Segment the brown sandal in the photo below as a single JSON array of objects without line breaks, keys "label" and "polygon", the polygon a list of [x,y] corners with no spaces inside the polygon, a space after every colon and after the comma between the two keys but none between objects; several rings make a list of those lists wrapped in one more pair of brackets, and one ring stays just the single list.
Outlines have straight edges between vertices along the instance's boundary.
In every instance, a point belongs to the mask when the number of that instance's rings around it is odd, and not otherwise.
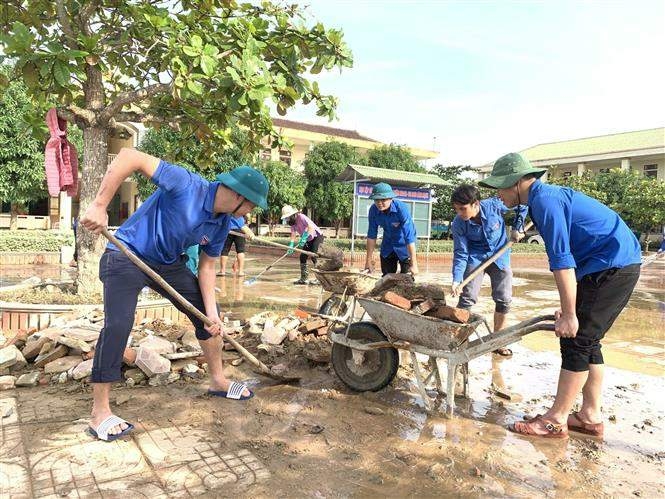
[{"label": "brown sandal", "polygon": [[[602,437],[604,433],[604,422],[596,423],[586,423],[582,421],[577,412],[572,412],[568,418],[567,425],[569,430],[577,432],[596,437]],[[571,422],[571,417],[573,421]]]},{"label": "brown sandal", "polygon": [[[521,435],[537,437],[563,439],[568,438],[568,431],[566,425],[558,424],[553,423],[542,418],[541,414],[526,421],[518,421],[507,427],[510,431]],[[544,434],[535,433],[534,426],[540,422],[543,424],[548,433]]]}]

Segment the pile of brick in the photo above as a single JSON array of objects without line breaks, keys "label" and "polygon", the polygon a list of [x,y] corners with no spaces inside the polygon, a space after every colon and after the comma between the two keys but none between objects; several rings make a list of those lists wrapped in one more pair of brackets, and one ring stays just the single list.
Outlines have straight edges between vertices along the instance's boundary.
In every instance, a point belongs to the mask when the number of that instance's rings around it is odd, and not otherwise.
[{"label": "pile of brick", "polygon": [[459,323],[468,323],[470,316],[469,311],[446,305],[443,287],[433,284],[416,284],[410,274],[389,274],[380,280],[369,295],[374,298],[415,314],[422,315]]},{"label": "pile of brick", "polygon": [[[66,316],[57,319],[46,329],[20,334],[0,346],[0,390],[51,384],[63,384],[72,381],[89,383],[95,350],[103,324],[103,316],[99,310],[78,317]],[[126,385],[165,385],[182,379],[189,380],[202,377],[208,369],[193,328],[173,323],[167,319],[146,319],[133,328],[127,345],[124,351],[122,372]],[[297,311],[297,315],[282,316],[274,312],[262,312],[245,321],[225,319],[225,331],[239,340],[242,336],[245,344],[258,352],[284,353],[283,342],[287,339],[292,342],[298,339],[306,343],[314,339],[327,336],[328,328],[327,321]],[[226,341],[222,358],[237,367],[242,361],[242,357]],[[324,355],[318,354],[310,360],[320,360]]]},{"label": "pile of brick", "polygon": [[[78,317],[64,316],[53,321],[47,329],[19,334],[0,348],[0,389],[66,383],[70,381],[89,382],[96,346],[103,324],[103,315],[97,310]],[[193,378],[199,377],[205,372],[201,350],[193,332],[166,319],[147,319],[133,329],[123,355],[123,376],[127,385],[148,384],[154,386],[175,381],[182,377]]]}]

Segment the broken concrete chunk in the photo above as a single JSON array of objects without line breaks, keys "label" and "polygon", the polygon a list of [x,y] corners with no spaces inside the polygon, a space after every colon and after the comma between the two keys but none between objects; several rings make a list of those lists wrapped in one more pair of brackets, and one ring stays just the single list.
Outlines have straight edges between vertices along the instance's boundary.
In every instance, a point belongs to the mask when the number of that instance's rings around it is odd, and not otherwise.
[{"label": "broken concrete chunk", "polygon": [[100,330],[98,328],[80,327],[75,328],[71,328],[64,330],[63,334],[68,337],[77,339],[85,342],[89,342],[97,340],[100,334]]},{"label": "broken concrete chunk", "polygon": [[15,388],[16,378],[15,376],[7,375],[3,376],[0,376],[0,391],[5,390],[13,389]]},{"label": "broken concrete chunk", "polygon": [[264,329],[261,335],[261,340],[263,344],[277,345],[281,344],[286,337],[288,333],[287,331],[281,328],[273,326],[274,327]]},{"label": "broken concrete chunk", "polygon": [[130,380],[136,383],[138,383],[147,379],[146,373],[137,368],[129,369],[125,371],[124,375],[125,379]]},{"label": "broken concrete chunk", "polygon": [[43,367],[47,364],[57,359],[65,356],[68,352],[68,347],[61,345],[57,345],[54,349],[44,354],[40,354],[35,360],[34,367]]},{"label": "broken concrete chunk", "polygon": [[55,374],[65,372],[81,363],[81,358],[78,356],[63,356],[52,361],[44,365],[44,374]]},{"label": "broken concrete chunk", "polygon": [[150,349],[154,351],[159,354],[167,354],[175,352],[175,347],[172,342],[160,337],[154,336],[149,336],[139,341],[139,347],[145,347]]},{"label": "broken concrete chunk", "polygon": [[171,362],[154,351],[146,347],[142,346],[139,349],[136,360],[136,366],[140,368],[149,378],[157,374],[166,373],[170,372]]},{"label": "broken concrete chunk", "polygon": [[26,361],[20,350],[13,344],[1,349],[0,350],[0,369],[10,368],[15,369],[20,369],[26,365]]},{"label": "broken concrete chunk", "polygon": [[58,337],[57,342],[61,344],[80,351],[84,353],[87,353],[91,351],[90,345],[85,341],[65,335]]},{"label": "broken concrete chunk", "polygon": [[22,374],[16,381],[16,386],[26,387],[30,387],[35,386],[38,384],[40,376],[41,375],[39,371],[33,371],[33,372]]},{"label": "broken concrete chunk", "polygon": [[72,371],[72,378],[75,380],[79,380],[91,375],[93,363],[93,359],[89,359],[79,363]]}]

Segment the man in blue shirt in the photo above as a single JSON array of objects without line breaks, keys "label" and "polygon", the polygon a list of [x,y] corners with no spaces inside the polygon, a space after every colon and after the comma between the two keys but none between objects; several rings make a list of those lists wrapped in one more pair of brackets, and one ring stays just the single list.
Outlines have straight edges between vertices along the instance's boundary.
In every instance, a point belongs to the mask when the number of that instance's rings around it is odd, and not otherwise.
[{"label": "man in blue shirt", "polygon": [[[173,304],[191,319],[209,367],[211,379],[209,394],[245,400],[253,395],[245,386],[228,380],[224,375],[220,352],[222,342],[220,334],[222,325],[215,298],[215,264],[226,238],[231,217],[244,215],[256,206],[267,207],[268,182],[262,174],[247,166],[241,166],[228,173],[218,175],[216,182],[210,182],[183,168],[135,150],[124,148],[110,164],[95,198],[81,219],[80,225],[98,234],[108,223],[106,208],[123,181],[135,172],[141,172],[159,187],[117,231],[115,236],[212,321],[213,326],[206,326],[178,303]],[[92,417],[89,430],[95,436],[103,440],[113,440],[133,429],[130,424],[112,414],[109,404],[110,385],[121,378],[122,355],[133,323],[138,294],[144,286],[148,286],[170,299],[172,298],[110,243],[100,261],[100,275],[104,288],[105,323],[97,344],[92,371],[93,399]],[[196,244],[201,247],[198,280],[186,266],[185,249]]]},{"label": "man in blue shirt", "polygon": [[419,271],[417,262],[415,245],[416,237],[415,227],[408,208],[403,202],[395,199],[396,195],[388,183],[378,183],[373,188],[370,199],[374,200],[374,204],[370,207],[368,217],[369,225],[367,235],[367,247],[365,269],[371,272],[374,270],[373,257],[379,225],[383,230],[383,238],[380,250],[381,271],[383,275],[397,272],[397,264],[399,263],[401,273],[411,273],[415,276]]},{"label": "man in blue shirt", "polygon": [[[561,307],[555,315],[555,333],[560,339],[562,362],[556,397],[552,406],[545,414],[511,425],[509,429],[520,434],[554,438],[566,438],[569,430],[602,437],[604,430],[601,413],[601,393],[604,370],[600,342],[628,301],[639,277],[641,256],[639,243],[632,232],[618,214],[596,200],[569,188],[544,184],[539,179],[547,170],[535,168],[519,154],[511,153],[496,160],[490,177],[481,181],[480,185],[496,189],[505,206],[512,207],[525,202],[529,207],[531,218],[543,239],[559,293]],[[570,412],[580,390],[584,396],[580,412]]]},{"label": "man in blue shirt", "polygon": [[[457,214],[452,223],[452,229],[454,249],[452,271],[453,277],[452,292],[453,296],[460,294],[458,308],[469,309],[476,303],[485,272],[490,276],[493,299],[495,303],[493,330],[498,331],[504,328],[511,301],[512,289],[512,271],[510,265],[510,249],[460,290],[459,285],[466,278],[482,263],[493,255],[508,242],[503,215],[510,210],[497,197],[481,200],[478,187],[464,184],[455,189],[451,196],[451,202]],[[520,231],[526,216],[526,207],[522,205],[518,211],[511,236],[516,242],[524,236]],[[512,356],[512,351],[508,348],[501,348],[493,352],[505,356]]]}]

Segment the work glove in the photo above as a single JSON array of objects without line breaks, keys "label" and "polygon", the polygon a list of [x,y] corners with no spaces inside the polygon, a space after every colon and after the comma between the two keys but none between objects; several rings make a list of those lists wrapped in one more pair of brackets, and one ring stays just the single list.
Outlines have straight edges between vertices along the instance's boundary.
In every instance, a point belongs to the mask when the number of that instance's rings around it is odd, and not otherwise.
[{"label": "work glove", "polygon": [[288,255],[292,255],[294,252],[295,243],[294,241],[290,241],[289,246],[288,244],[289,248],[286,254]]},{"label": "work glove", "polygon": [[519,242],[521,240],[525,237],[525,233],[523,231],[515,229],[513,229],[512,228],[510,237],[511,241],[515,242]]},{"label": "work glove", "polygon": [[306,231],[304,231],[300,238],[298,243],[297,246],[299,248],[303,247],[307,241],[309,236],[309,233]]}]

